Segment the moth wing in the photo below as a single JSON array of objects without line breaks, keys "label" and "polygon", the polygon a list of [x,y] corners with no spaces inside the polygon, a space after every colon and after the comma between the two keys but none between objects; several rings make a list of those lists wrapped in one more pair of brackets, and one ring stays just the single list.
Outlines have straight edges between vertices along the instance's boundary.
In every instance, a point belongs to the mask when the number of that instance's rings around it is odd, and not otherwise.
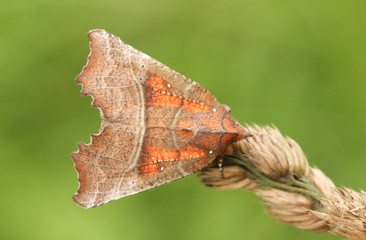
[{"label": "moth wing", "polygon": [[[143,191],[150,189],[171,181],[181,178],[199,170],[205,165],[197,166],[200,162],[208,163],[214,161],[215,155],[206,156],[173,162],[164,162],[160,164],[158,171],[151,173],[143,173],[138,169],[144,165],[142,161],[132,164],[128,162],[134,147],[130,144],[134,137],[134,133],[129,129],[119,126],[105,126],[100,134],[96,135],[92,135],[92,143],[88,145],[83,143],[78,144],[79,150],[71,155],[75,163],[75,167],[78,173],[79,185],[78,193],[73,196],[74,201],[85,208],[95,207],[108,202],[114,200]],[[139,159],[145,157],[145,153],[141,153]]]},{"label": "moth wing", "polygon": [[[146,116],[145,106],[146,94],[147,80],[152,76],[160,76],[171,85],[171,91],[178,95],[197,101],[205,103],[217,108],[221,106],[213,95],[198,84],[169,68],[156,60],[124,43],[117,37],[104,30],[93,30],[88,33],[91,52],[88,61],[81,74],[75,80],[82,85],[82,95],[90,95],[93,99],[92,106],[99,108],[101,112],[102,121],[100,133],[96,135],[92,135],[90,144],[78,143],[79,150],[71,155],[78,173],[79,189],[73,197],[74,201],[80,205],[87,208],[94,207],[119,198],[152,188],[182,177],[201,169],[204,165],[194,165],[202,161],[207,163],[214,160],[215,155],[205,156],[177,162],[165,162],[160,165],[165,170],[152,174],[141,174],[138,168],[143,165],[142,160],[144,156],[143,148],[146,132],[146,126],[145,122]],[[167,142],[172,140],[161,135],[161,139]]]}]

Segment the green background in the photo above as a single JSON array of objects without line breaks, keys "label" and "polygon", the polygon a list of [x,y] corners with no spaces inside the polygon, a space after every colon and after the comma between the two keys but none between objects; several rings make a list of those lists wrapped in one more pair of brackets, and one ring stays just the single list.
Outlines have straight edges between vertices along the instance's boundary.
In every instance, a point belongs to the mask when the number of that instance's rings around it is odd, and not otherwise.
[{"label": "green background", "polygon": [[76,175],[70,155],[75,150],[77,141],[89,142],[90,134],[99,132],[100,119],[98,110],[90,107],[91,97],[80,97],[81,87],[74,82],[86,61],[89,50],[86,34],[90,29],[103,28],[119,36],[128,43],[198,82],[216,95],[219,100],[232,108],[232,115],[241,123],[275,124],[282,132],[298,141],[312,164],[322,169],[336,184],[365,189],[366,95],[366,1],[320,0],[210,1],[187,0],[183,1],[149,1],[145,0],[129,1],[106,0],[102,1],[79,1],[13,0],[2,2],[0,10],[0,184],[0,239],[127,239],[190,239],[342,239],[336,236],[305,232],[277,222],[266,214],[259,198],[246,191],[221,191],[205,188],[194,175],[167,185],[110,203],[97,208],[86,210],[76,205],[70,198],[77,188]]}]

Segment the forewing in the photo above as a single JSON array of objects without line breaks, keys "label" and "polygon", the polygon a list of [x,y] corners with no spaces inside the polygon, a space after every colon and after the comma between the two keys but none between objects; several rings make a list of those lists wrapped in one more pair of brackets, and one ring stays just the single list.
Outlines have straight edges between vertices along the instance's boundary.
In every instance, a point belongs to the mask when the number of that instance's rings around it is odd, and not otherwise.
[{"label": "forewing", "polygon": [[[195,172],[214,160],[215,156],[203,150],[193,148],[180,139],[172,139],[174,116],[178,114],[189,114],[188,111],[181,111],[178,106],[170,106],[169,110],[165,111],[164,106],[150,106],[151,100],[155,94],[153,90],[156,86],[150,82],[158,77],[164,82],[172,96],[180,96],[190,101],[201,102],[213,108],[222,107],[213,95],[196,83],[141,52],[124,43],[118,38],[104,30],[94,30],[88,33],[91,51],[87,63],[82,72],[77,78],[77,82],[82,84],[82,95],[92,95],[93,99],[92,106],[99,108],[103,119],[100,133],[92,136],[90,144],[78,143],[79,150],[72,154],[79,181],[79,188],[73,199],[80,205],[87,208],[92,207],[166,183]],[[158,142],[160,147],[169,146],[173,148],[168,154],[178,154],[180,159],[156,159],[151,156],[163,156],[153,152]],[[161,115],[153,115],[157,112],[161,112]]]}]

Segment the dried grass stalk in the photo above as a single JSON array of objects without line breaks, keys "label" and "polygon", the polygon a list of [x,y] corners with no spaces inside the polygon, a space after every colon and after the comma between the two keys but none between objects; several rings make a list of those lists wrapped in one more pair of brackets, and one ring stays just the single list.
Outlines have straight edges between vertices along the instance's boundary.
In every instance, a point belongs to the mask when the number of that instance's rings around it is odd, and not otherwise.
[{"label": "dried grass stalk", "polygon": [[321,203],[326,213],[322,213],[314,211],[311,212],[313,215],[326,222],[330,228],[330,232],[334,234],[343,236],[352,239],[358,239],[356,240],[366,239],[366,196],[364,190],[360,193],[348,188],[333,188],[327,198],[321,201]]},{"label": "dried grass stalk", "polygon": [[216,162],[201,172],[200,176],[203,182],[209,187],[219,189],[243,189],[252,191],[263,199],[265,204],[268,208],[268,213],[280,221],[294,226],[301,229],[317,232],[328,232],[346,237],[350,239],[366,239],[366,196],[364,191],[360,193],[348,188],[336,188],[334,184],[320,169],[310,167],[306,157],[299,145],[289,137],[284,137],[277,128],[267,126],[263,127],[256,125],[245,127],[251,137],[235,143],[228,149],[222,166]]},{"label": "dried grass stalk", "polygon": [[309,213],[309,211],[317,209],[317,202],[310,198],[304,195],[299,193],[281,190],[274,188],[268,189],[261,189],[254,191],[257,195],[263,198],[265,204],[268,208],[268,213],[272,216],[278,220],[287,224],[290,224],[300,229],[318,232],[324,232],[329,230],[328,226],[326,222],[322,219]]}]

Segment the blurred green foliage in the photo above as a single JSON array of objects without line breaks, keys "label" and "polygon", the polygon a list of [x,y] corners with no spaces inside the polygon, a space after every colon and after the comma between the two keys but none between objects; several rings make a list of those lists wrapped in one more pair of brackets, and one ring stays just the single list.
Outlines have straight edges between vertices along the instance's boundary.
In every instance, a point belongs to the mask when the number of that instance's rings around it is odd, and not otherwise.
[{"label": "blurred green foliage", "polygon": [[365,189],[366,95],[366,1],[317,0],[301,1],[292,0],[238,1],[200,1],[136,0],[74,1],[20,0],[2,2],[0,12],[0,140],[1,162],[0,239],[124,239],[128,240],[141,239],[219,239],[342,239],[331,235],[304,232],[277,222],[266,214],[259,198],[246,191],[217,191],[205,188],[194,176],[93,209],[83,210],[70,199],[77,188],[76,174],[70,156],[78,141],[89,142],[89,134],[98,132],[100,121],[98,110],[90,107],[91,97],[83,98],[79,94],[81,87],[73,81],[84,65],[89,51],[86,31],[101,27],[119,36],[128,43],[198,82],[216,95],[219,100],[231,107],[233,116],[242,123],[275,124],[284,133],[299,141],[311,163],[319,167],[338,184]]}]

